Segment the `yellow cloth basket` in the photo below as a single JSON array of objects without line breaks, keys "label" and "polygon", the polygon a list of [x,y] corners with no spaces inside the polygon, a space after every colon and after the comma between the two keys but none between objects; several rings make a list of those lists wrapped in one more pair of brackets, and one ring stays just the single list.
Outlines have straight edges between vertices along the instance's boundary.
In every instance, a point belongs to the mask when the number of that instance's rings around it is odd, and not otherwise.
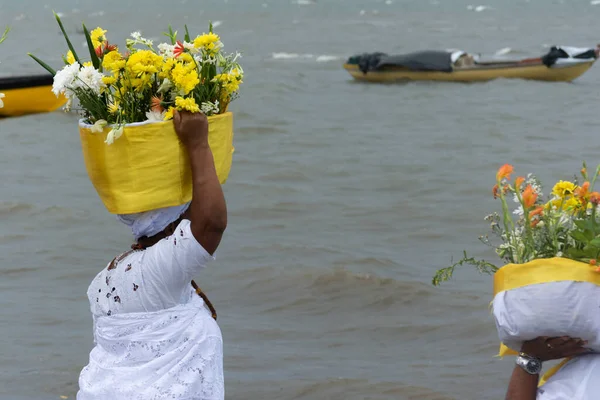
[{"label": "yellow cloth basket", "polygon": [[[106,127],[103,133],[94,133],[90,130],[91,126],[80,121],[79,128],[84,160],[89,177],[102,201],[109,212],[115,214],[126,214],[142,212],[154,209],[184,204],[192,199],[192,179],[188,156],[177,136],[172,121],[135,123],[125,125],[122,136],[109,145],[104,142],[111,127]],[[233,113],[226,113],[209,117],[209,144],[213,153],[216,171],[221,184],[226,182],[231,168],[233,149]]]}]

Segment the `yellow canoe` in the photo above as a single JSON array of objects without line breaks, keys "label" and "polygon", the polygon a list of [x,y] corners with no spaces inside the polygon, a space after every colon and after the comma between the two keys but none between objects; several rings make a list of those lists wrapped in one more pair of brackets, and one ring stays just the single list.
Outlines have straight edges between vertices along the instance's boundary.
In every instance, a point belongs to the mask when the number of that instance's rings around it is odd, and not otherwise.
[{"label": "yellow canoe", "polygon": [[66,104],[67,100],[63,95],[56,97],[52,91],[53,76],[49,75],[42,75],[24,76],[0,78],[0,93],[4,93],[4,107],[0,109],[0,117],[10,117],[55,111]]},{"label": "yellow canoe", "polygon": [[450,72],[430,71],[412,71],[406,68],[390,68],[380,71],[369,71],[363,74],[358,65],[344,64],[344,68],[357,80],[372,82],[387,82],[416,80],[417,81],[445,81],[468,82],[482,82],[500,78],[563,82],[569,82],[581,76],[593,65],[595,61],[549,67],[543,64],[481,65],[475,67],[456,69]]}]

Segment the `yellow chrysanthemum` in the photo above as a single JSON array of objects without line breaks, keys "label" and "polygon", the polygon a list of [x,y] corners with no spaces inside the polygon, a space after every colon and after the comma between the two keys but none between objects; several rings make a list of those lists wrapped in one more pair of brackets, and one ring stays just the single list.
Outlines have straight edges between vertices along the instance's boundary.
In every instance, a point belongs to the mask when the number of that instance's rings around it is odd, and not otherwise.
[{"label": "yellow chrysanthemum", "polygon": [[105,36],[105,35],[107,31],[99,27],[96,28],[89,33],[94,47],[95,48],[99,47],[101,44],[107,40]]},{"label": "yellow chrysanthemum", "polygon": [[109,103],[108,105],[108,109],[111,114],[115,114],[119,112],[119,104],[117,103]]},{"label": "yellow chrysanthemum", "polygon": [[71,65],[72,64],[76,61],[74,56],[71,50],[70,49],[67,53],[66,58],[67,63]]},{"label": "yellow chrysanthemum", "polygon": [[102,62],[102,66],[104,70],[108,70],[116,74],[125,68],[126,62],[118,51],[111,51],[104,55]]},{"label": "yellow chrysanthemum", "polygon": [[552,194],[561,198],[565,198],[566,196],[573,195],[574,192],[577,187],[574,183],[566,181],[559,181],[554,187],[552,191]]},{"label": "yellow chrysanthemum", "polygon": [[171,76],[173,84],[186,95],[194,89],[200,82],[196,69],[190,70],[180,63],[176,63],[178,64],[172,69]]},{"label": "yellow chrysanthemum", "polygon": [[184,110],[191,112],[198,112],[201,110],[200,109],[196,102],[194,98],[190,97],[189,98],[185,98],[178,96],[177,96],[175,100],[175,103],[176,109],[181,111]]},{"label": "yellow chrysanthemum", "polygon": [[131,83],[132,87],[138,90],[141,90],[146,87],[150,86],[153,81],[154,74],[156,74],[162,70],[163,58],[152,51],[148,50],[141,50],[132,54],[127,61],[125,67]]},{"label": "yellow chrysanthemum", "polygon": [[563,205],[563,209],[569,211],[573,211],[578,210],[582,208],[582,203],[577,199],[573,197],[570,197],[569,199],[565,201]]},{"label": "yellow chrysanthemum", "polygon": [[218,34],[212,33],[207,34],[205,33],[196,37],[193,42],[194,47],[197,49],[203,48],[205,50],[210,53],[213,53],[219,50],[219,44],[220,38]]},{"label": "yellow chrysanthemum", "polygon": [[242,82],[240,73],[236,68],[229,73],[220,74],[216,75],[213,81],[221,83],[221,85],[227,95],[230,95],[235,92],[239,91],[239,86]]},{"label": "yellow chrysanthemum", "polygon": [[102,79],[104,83],[106,86],[110,86],[116,83],[117,80],[116,77],[112,76],[104,76]]},{"label": "yellow chrysanthemum", "polygon": [[83,65],[85,67],[93,66],[93,63],[90,61],[86,61],[88,62],[84,62]]},{"label": "yellow chrysanthemum", "polygon": [[167,121],[173,119],[174,111],[175,113],[175,108],[171,106],[166,112],[164,117],[164,121]]},{"label": "yellow chrysanthemum", "polygon": [[171,72],[175,66],[176,66],[177,62],[174,58],[169,58],[165,59],[160,72],[158,76],[162,79],[166,79],[164,78],[170,79],[171,77]]}]

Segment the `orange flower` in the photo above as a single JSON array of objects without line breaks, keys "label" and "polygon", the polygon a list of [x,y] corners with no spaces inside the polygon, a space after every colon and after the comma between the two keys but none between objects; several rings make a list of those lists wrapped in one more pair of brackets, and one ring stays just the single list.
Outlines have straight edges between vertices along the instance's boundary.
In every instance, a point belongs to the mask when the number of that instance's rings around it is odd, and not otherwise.
[{"label": "orange flower", "polygon": [[525,180],[525,178],[523,177],[517,177],[515,181],[515,188],[520,188],[520,187],[523,183]]},{"label": "orange flower", "polygon": [[153,96],[151,100],[151,110],[155,112],[160,112],[164,111],[164,107],[162,105],[162,98],[156,97],[158,96]]},{"label": "orange flower", "polygon": [[593,266],[597,265],[597,260],[595,259],[591,259],[589,263],[589,264]]},{"label": "orange flower", "polygon": [[596,192],[592,192],[590,195],[590,201],[594,206],[598,206],[600,203],[600,193]]},{"label": "orange flower", "polygon": [[595,272],[600,272],[600,267],[597,267],[595,270]]},{"label": "orange flower", "polygon": [[499,168],[499,169],[496,176],[498,181],[505,179],[509,180],[510,179],[510,175],[513,171],[513,166],[508,164],[506,164]]},{"label": "orange flower", "polygon": [[589,189],[590,183],[586,181],[587,182],[584,182],[582,186],[574,190],[576,191],[574,192],[576,196],[581,198],[584,199],[589,195]]},{"label": "orange flower", "polygon": [[544,207],[542,206],[540,206],[530,212],[529,215],[530,217],[541,216],[543,215]]},{"label": "orange flower", "polygon": [[525,209],[529,209],[529,208],[533,207],[537,199],[538,195],[533,189],[531,185],[528,185],[525,189],[522,194],[522,197]]},{"label": "orange flower", "polygon": [[499,190],[499,188],[497,184],[495,185],[494,186],[492,190],[493,194],[493,198],[496,199],[497,199]]},{"label": "orange flower", "polygon": [[[540,218],[543,214],[544,208],[543,206],[540,206],[535,209],[529,213],[529,216],[531,220],[531,227],[535,227],[539,224],[541,220]],[[535,219],[534,219],[537,215],[539,217]]]},{"label": "orange flower", "polygon": [[103,53],[102,45],[98,46],[95,50],[95,52],[98,58],[102,57]]}]

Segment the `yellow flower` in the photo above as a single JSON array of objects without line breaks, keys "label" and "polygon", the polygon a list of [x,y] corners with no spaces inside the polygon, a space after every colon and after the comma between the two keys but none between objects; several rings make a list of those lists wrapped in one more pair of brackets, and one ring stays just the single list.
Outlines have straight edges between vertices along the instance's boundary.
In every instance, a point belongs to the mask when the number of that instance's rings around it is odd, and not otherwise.
[{"label": "yellow flower", "polygon": [[194,89],[200,82],[196,69],[190,70],[180,63],[178,63],[171,72],[173,84],[186,95]]},{"label": "yellow flower", "polygon": [[108,105],[108,109],[111,114],[115,114],[119,112],[119,104],[117,103],[109,103]]},{"label": "yellow flower", "polygon": [[109,86],[115,84],[117,80],[116,77],[112,76],[104,76],[102,79],[105,85]]},{"label": "yellow flower", "polygon": [[72,64],[76,61],[74,56],[71,50],[69,50],[66,56],[66,59],[67,63],[71,65]]},{"label": "yellow flower", "polygon": [[178,96],[177,96],[175,100],[176,109],[181,111],[184,110],[192,112],[198,112],[201,110],[200,109],[195,100],[193,97],[185,98]]},{"label": "yellow flower", "polygon": [[577,186],[571,182],[565,181],[559,181],[554,187],[552,191],[552,194],[561,198],[561,199],[573,194]]},{"label": "yellow flower", "polygon": [[233,69],[232,71],[228,73],[220,74],[216,75],[213,81],[221,83],[222,88],[225,92],[225,95],[228,96],[235,92],[239,91],[239,86],[242,82],[240,73],[237,69]]},{"label": "yellow flower", "polygon": [[132,54],[127,61],[125,67],[133,88],[140,90],[151,85],[155,74],[162,70],[163,57],[149,50],[141,50]]},{"label": "yellow flower", "polygon": [[83,65],[84,67],[89,66],[93,66],[93,63],[90,61],[86,61],[88,62],[84,62]]},{"label": "yellow flower", "polygon": [[124,69],[126,64],[126,62],[118,51],[113,50],[106,54],[103,58],[102,62],[102,66],[105,70],[109,70],[115,74]]},{"label": "yellow flower", "polygon": [[173,113],[174,115],[175,108],[171,106],[166,112],[164,117],[164,121],[167,121],[173,119]]},{"label": "yellow flower", "polygon": [[90,36],[95,50],[98,46],[102,46],[100,45],[107,40],[105,36],[105,35],[107,31],[99,27],[98,27],[91,31]]},{"label": "yellow flower", "polygon": [[171,72],[176,65],[177,65],[177,61],[173,58],[169,58],[165,59],[160,72],[159,76],[161,79],[170,78],[170,76]]},{"label": "yellow flower", "polygon": [[572,211],[580,209],[582,205],[580,201],[577,199],[573,197],[572,197],[565,201],[563,205],[563,209],[568,211]]},{"label": "yellow flower", "polygon": [[205,50],[210,53],[215,53],[219,50],[220,44],[220,38],[218,34],[213,33],[203,34],[196,37],[193,42],[194,47],[197,49],[203,48]]}]

